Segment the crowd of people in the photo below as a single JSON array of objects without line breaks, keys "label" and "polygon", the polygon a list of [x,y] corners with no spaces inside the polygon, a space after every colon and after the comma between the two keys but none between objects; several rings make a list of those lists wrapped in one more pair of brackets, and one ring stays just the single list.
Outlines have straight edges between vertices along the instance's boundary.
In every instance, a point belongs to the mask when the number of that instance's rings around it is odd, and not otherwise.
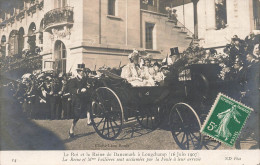
[{"label": "crowd of people", "polygon": [[[192,45],[181,54],[179,53],[178,48],[171,48],[171,55],[166,58],[162,61],[154,61],[151,55],[141,56],[139,52],[135,50],[128,56],[129,60],[129,63],[123,67],[120,73],[121,77],[125,79],[133,86],[156,86],[162,84],[165,78],[173,69],[176,73],[180,73],[185,66],[195,64],[219,64],[222,70],[218,76],[220,79],[228,81],[238,79],[243,80],[243,87],[241,91],[250,93],[250,88],[255,87],[257,83],[250,84],[250,81],[246,80],[255,77],[260,72],[255,69],[259,68],[259,35],[255,35],[252,33],[243,40],[239,39],[237,35],[233,37],[231,43],[226,45],[223,52],[217,53],[217,51],[213,49],[207,50],[197,46]],[[21,106],[23,110],[30,118],[43,119],[69,119],[73,117],[72,102],[72,92],[71,80],[76,79],[71,75],[63,73],[58,74],[52,71],[46,72],[39,71],[31,74],[26,74],[17,82],[10,82],[8,85],[13,92],[13,96]],[[94,73],[88,70],[87,75]],[[260,87],[256,87],[257,90]]]},{"label": "crowd of people", "polygon": [[62,74],[64,73],[57,74],[53,71],[42,72],[38,70],[38,71],[31,73],[33,74],[28,73],[24,74],[19,80],[12,81],[4,86],[11,91],[11,95],[16,101],[17,105],[20,105],[20,109],[26,114],[28,118],[37,119],[52,119],[50,120],[59,119],[69,119],[73,118],[74,114],[72,110],[72,95],[73,91],[72,82],[75,78],[70,74]]},{"label": "crowd of people", "polygon": [[36,58],[40,56],[39,55],[40,51],[41,51],[39,47],[36,47],[35,51],[25,50],[21,53],[15,54],[11,56],[3,56],[3,54],[0,58],[0,71],[3,72],[7,72],[13,70],[24,68],[26,68],[26,70],[35,70],[40,69],[42,64],[41,62],[41,58]]}]

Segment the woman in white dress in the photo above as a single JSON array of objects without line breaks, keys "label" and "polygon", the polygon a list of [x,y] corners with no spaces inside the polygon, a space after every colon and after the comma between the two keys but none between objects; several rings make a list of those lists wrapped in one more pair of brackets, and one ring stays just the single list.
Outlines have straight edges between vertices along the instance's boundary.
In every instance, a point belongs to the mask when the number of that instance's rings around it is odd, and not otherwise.
[{"label": "woman in white dress", "polygon": [[121,77],[126,79],[132,86],[145,86],[145,83],[141,77],[141,69],[139,65],[139,52],[136,50],[134,50],[128,57],[130,61],[127,65],[122,68]]}]

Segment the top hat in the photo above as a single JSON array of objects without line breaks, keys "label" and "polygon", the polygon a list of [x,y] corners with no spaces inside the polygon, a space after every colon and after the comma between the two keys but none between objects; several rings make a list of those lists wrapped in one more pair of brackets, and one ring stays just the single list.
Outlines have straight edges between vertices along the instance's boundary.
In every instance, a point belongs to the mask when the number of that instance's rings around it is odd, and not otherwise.
[{"label": "top hat", "polygon": [[176,48],[170,48],[171,53],[170,56],[175,55],[179,55],[179,52],[178,47],[174,47]]},{"label": "top hat", "polygon": [[78,64],[77,67],[77,69],[75,70],[80,71],[84,71],[85,69],[85,64]]},{"label": "top hat", "polygon": [[240,40],[237,35],[235,35],[232,37],[232,41],[240,41]]}]

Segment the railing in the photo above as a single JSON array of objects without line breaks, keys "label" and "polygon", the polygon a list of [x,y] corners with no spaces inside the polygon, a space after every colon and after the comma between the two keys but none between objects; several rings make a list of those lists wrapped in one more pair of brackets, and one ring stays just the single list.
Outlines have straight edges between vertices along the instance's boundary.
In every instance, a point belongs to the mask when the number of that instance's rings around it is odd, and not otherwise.
[{"label": "railing", "polygon": [[54,9],[48,12],[44,15],[44,29],[46,29],[51,26],[53,26],[57,24],[66,23],[73,23],[73,8],[68,6],[67,7]]},{"label": "railing", "polygon": [[168,14],[168,12],[164,9],[166,8],[158,7],[154,5],[145,4],[141,2],[141,9],[150,11],[159,13],[164,14]]}]

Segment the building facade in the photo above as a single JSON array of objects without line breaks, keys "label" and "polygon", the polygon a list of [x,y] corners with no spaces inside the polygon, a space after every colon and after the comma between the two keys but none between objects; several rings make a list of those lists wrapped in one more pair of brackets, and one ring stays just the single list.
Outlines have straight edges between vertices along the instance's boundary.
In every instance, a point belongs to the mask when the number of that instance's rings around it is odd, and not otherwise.
[{"label": "building facade", "polygon": [[165,5],[158,0],[147,1],[139,0],[37,0],[29,2],[25,1],[23,6],[19,9],[15,9],[11,14],[6,12],[0,24],[1,50],[3,56],[12,56],[21,52],[26,49],[33,50],[36,46],[41,48],[42,64],[43,70],[55,69],[59,72],[73,72],[79,63],[85,63],[86,67],[95,70],[102,66],[115,67],[122,66],[128,62],[127,56],[134,48],[140,51],[152,54],[156,59],[160,59],[164,58],[172,47],[179,47],[180,52],[188,47],[191,41],[191,34],[180,22],[176,23],[169,19],[165,9]]},{"label": "building facade", "polygon": [[194,11],[194,5],[196,5],[197,11],[197,16],[198,36],[201,45],[206,48],[211,47],[219,47],[229,43],[232,36],[238,35],[238,37],[243,39],[251,32],[259,33],[260,27],[259,19],[260,17],[260,0],[197,0],[185,0],[184,4],[177,6],[173,6],[177,11],[178,17],[180,22],[181,22],[189,29],[194,33],[194,20],[195,16]]}]

